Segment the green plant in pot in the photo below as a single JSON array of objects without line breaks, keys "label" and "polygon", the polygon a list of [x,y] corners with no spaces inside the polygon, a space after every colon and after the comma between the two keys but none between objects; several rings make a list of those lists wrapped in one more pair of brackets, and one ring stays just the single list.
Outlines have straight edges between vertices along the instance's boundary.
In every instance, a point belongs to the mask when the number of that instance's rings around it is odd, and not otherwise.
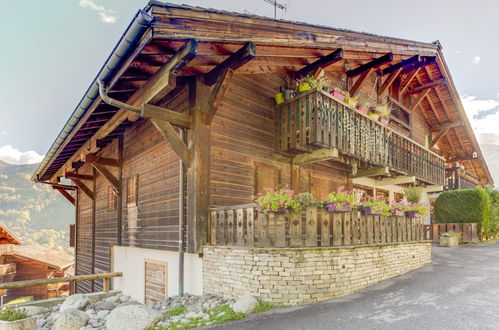
[{"label": "green plant in pot", "polygon": [[339,186],[337,191],[329,194],[327,198],[323,203],[324,207],[330,212],[348,212],[352,210],[352,206],[356,203],[358,198],[357,195],[353,192],[346,191],[344,186]]},{"label": "green plant in pot", "polygon": [[362,213],[366,215],[378,215],[382,214],[387,215],[389,212],[390,208],[388,204],[384,199],[380,198],[376,198],[372,196],[367,196],[366,200],[359,203],[359,208]]},{"label": "green plant in pot", "polygon": [[379,115],[379,120],[382,124],[387,125],[389,121],[391,114],[391,107],[387,102],[383,102],[383,103],[377,105],[376,107],[376,111]]},{"label": "green plant in pot", "polygon": [[313,195],[309,192],[302,192],[297,195],[296,199],[300,204],[302,207],[313,206],[320,204],[315,200],[315,199]]},{"label": "green plant in pot", "polygon": [[403,188],[405,196],[408,202],[413,203],[418,203],[420,202],[422,198],[423,188],[415,185],[413,185]]},{"label": "green plant in pot", "polygon": [[297,200],[293,190],[282,188],[264,188],[264,193],[260,193],[254,197],[254,201],[258,204],[259,208],[264,214],[268,214],[270,212],[285,212],[286,210],[290,210],[294,212],[298,212],[301,208],[301,204]]}]

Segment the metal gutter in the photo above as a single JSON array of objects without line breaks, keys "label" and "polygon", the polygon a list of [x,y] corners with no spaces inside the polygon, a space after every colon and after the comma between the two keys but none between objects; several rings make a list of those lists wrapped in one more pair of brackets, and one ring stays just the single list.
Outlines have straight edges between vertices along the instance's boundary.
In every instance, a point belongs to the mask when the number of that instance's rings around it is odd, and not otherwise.
[{"label": "metal gutter", "polygon": [[32,177],[32,181],[38,182],[40,174],[44,172],[53,161],[58,151],[70,133],[94,102],[99,96],[97,81],[101,80],[108,81],[113,76],[142,37],[149,28],[153,20],[152,16],[144,10],[139,10],[130,23],[97,75],[74,111],[60,132]]}]

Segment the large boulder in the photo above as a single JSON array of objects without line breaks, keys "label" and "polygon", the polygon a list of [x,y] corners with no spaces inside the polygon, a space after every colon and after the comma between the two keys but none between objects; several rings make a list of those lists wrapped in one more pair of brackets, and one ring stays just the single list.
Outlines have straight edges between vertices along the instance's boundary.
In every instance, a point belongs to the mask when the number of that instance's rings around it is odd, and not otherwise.
[{"label": "large boulder", "polygon": [[87,324],[89,317],[86,313],[76,309],[66,309],[60,312],[56,319],[52,328],[52,330],[70,330],[79,329]]},{"label": "large boulder", "polygon": [[48,313],[50,311],[48,308],[36,306],[24,306],[19,308],[23,310],[30,316],[34,316],[36,315]]},{"label": "large boulder", "polygon": [[234,312],[241,313],[249,314],[258,304],[258,302],[255,297],[254,298],[251,294],[247,294],[243,296],[232,305],[232,310],[233,308]]},{"label": "large boulder", "polygon": [[73,309],[82,310],[88,305],[90,301],[89,299],[86,295],[82,294],[74,294],[65,299],[60,308],[60,312],[69,309]]},{"label": "large boulder", "polygon": [[128,306],[117,307],[108,315],[106,323],[106,330],[142,330],[145,328],[151,327],[155,325],[157,321],[161,319],[163,315],[157,311],[144,305],[126,305]]}]

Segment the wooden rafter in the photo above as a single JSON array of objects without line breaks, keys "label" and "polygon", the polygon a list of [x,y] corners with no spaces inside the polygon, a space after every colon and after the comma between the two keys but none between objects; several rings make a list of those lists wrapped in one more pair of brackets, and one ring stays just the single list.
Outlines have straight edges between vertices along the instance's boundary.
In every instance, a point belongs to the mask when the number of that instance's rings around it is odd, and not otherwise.
[{"label": "wooden rafter", "polygon": [[74,205],[76,205],[76,202],[74,197],[65,189],[58,187],[55,185],[54,184],[53,189],[59,191],[68,201]]},{"label": "wooden rafter", "polygon": [[[445,98],[442,94],[441,96],[441,92],[439,88],[434,88],[434,90],[436,93],[439,100],[443,107],[444,111],[449,119],[450,120],[452,120],[450,116],[449,115],[449,111],[446,104],[443,102],[445,102]],[[429,72],[428,67],[424,67],[423,69],[424,69],[430,80],[434,80],[432,75],[430,71]]]},{"label": "wooden rafter", "polygon": [[[436,110],[437,110],[430,97],[427,97],[426,99],[430,107],[431,111],[438,122],[441,123],[445,122],[445,121]],[[422,85],[421,80],[419,76],[416,76],[416,78],[419,84]],[[429,122],[425,115],[425,119],[426,118],[428,123],[430,124],[430,120]],[[426,89],[428,90],[428,93],[430,93],[430,89]],[[424,113],[424,111],[422,108],[422,112]],[[429,125],[432,126],[436,126],[434,125]]]},{"label": "wooden rafter", "polygon": [[428,94],[429,92],[429,90],[425,90],[417,96],[415,100],[409,105],[408,109],[411,111],[413,111],[421,102]]},{"label": "wooden rafter", "polygon": [[442,84],[446,83],[446,80],[444,78],[424,84],[411,89],[409,89],[409,93],[414,94],[416,94],[428,89],[431,89]]},{"label": "wooden rafter", "polygon": [[121,184],[119,180],[105,167],[101,165],[99,165],[95,163],[90,163],[95,170],[109,181],[118,192],[119,194],[121,191]]},{"label": "wooden rafter", "polygon": [[94,195],[93,191],[89,188],[81,181],[77,179],[72,179],[73,182],[78,188],[80,190],[88,197],[92,200],[94,200]]},{"label": "wooden rafter", "polygon": [[351,178],[356,178],[374,176],[384,175],[388,175],[390,172],[388,167],[385,167],[376,166],[365,169],[358,169],[356,173],[349,176]]},{"label": "wooden rafter", "polygon": [[388,62],[394,61],[393,60],[393,55],[392,53],[388,53],[376,59],[375,59],[356,68],[348,71],[347,72],[346,71],[347,77],[352,78],[357,76],[360,75],[366,71],[370,69],[374,69]]},{"label": "wooden rafter", "polygon": [[378,95],[382,96],[390,87],[399,76],[401,72],[403,69],[404,68],[400,67],[390,73],[390,74],[386,79],[381,86],[379,90]]},{"label": "wooden rafter", "polygon": [[175,129],[170,123],[162,121],[152,120],[152,122],[161,134],[170,144],[177,154],[187,167],[191,167],[191,158],[192,160],[191,152],[187,145],[183,142],[178,133]]},{"label": "wooden rafter", "polygon": [[409,64],[404,67],[403,73],[409,73],[414,71],[415,70],[425,67],[434,63],[436,63],[436,56],[422,56],[419,62],[414,62]]},{"label": "wooden rafter", "polygon": [[217,109],[220,104],[227,89],[234,72],[232,69],[226,70],[224,75],[220,76],[218,81],[213,87],[213,89],[209,98],[208,103],[204,109],[205,113],[204,118],[206,125],[210,125],[216,113]]},{"label": "wooden rafter", "polygon": [[408,67],[413,64],[416,63],[420,62],[421,58],[421,56],[420,55],[416,55],[414,56],[409,58],[401,61],[398,63],[392,65],[384,69],[378,70],[377,73],[380,76],[384,76],[388,74],[392,74],[394,72],[398,71],[399,69],[403,70],[403,69]]},{"label": "wooden rafter", "polygon": [[243,65],[249,61],[256,57],[256,44],[253,42],[248,42],[241,48],[238,51],[231,55],[221,63],[203,76],[203,81],[206,85],[211,86],[218,82],[220,77],[225,75],[227,70],[236,70]]},{"label": "wooden rafter", "polygon": [[449,129],[463,125],[462,121],[457,121],[459,122],[453,122],[442,125],[437,128],[436,132],[437,132],[436,136],[432,138],[430,145],[432,149],[445,135],[449,130]]},{"label": "wooden rafter", "polygon": [[420,70],[420,68],[417,68],[408,74],[404,80],[403,84],[401,86],[400,90],[400,94],[404,93],[405,91],[409,86],[411,81],[416,77]]},{"label": "wooden rafter", "polygon": [[92,181],[94,176],[90,175],[81,174],[69,171],[65,173],[65,177],[68,179],[76,179],[81,180]]},{"label": "wooden rafter", "polygon": [[293,165],[297,165],[301,166],[333,159],[337,159],[339,155],[338,149],[334,148],[323,148],[315,150],[310,153],[305,153],[296,155],[293,159]]},{"label": "wooden rafter", "polygon": [[120,166],[120,161],[117,159],[108,158],[104,157],[100,157],[94,154],[90,154],[86,155],[84,160],[85,162],[92,163],[105,166],[118,167]]},{"label": "wooden rafter", "polygon": [[460,156],[451,157],[446,160],[446,163],[453,163],[453,162],[469,160],[477,159],[478,157],[477,153],[473,153],[471,154]]},{"label": "wooden rafter", "polygon": [[300,79],[318,70],[319,69],[323,69],[337,62],[343,58],[343,49],[339,48],[331,53],[302,68],[294,73],[293,76],[294,79]]},{"label": "wooden rafter", "polygon": [[361,74],[357,79],[357,80],[351,89],[349,90],[349,94],[353,96],[354,96],[358,93],[369,76],[370,74],[374,69],[371,68]]}]

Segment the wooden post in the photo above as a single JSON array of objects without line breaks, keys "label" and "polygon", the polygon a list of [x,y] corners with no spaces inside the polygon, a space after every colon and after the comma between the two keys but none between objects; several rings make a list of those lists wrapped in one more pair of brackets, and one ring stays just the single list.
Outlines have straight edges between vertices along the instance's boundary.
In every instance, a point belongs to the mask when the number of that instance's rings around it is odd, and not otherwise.
[{"label": "wooden post", "polygon": [[210,126],[205,124],[205,113],[207,105],[207,99],[209,96],[209,89],[198,76],[195,80],[191,81],[189,93],[192,122],[192,128],[189,132],[188,137],[188,146],[191,151],[192,160],[191,165],[187,170],[187,178],[188,196],[187,201],[187,223],[189,230],[187,234],[187,239],[188,245],[186,250],[190,253],[201,253],[203,244],[207,241],[208,216],[210,199],[210,191],[209,187],[210,179],[210,154],[211,150],[210,131]]},{"label": "wooden post", "polygon": [[104,278],[103,281],[103,292],[109,292],[110,286],[110,279],[108,278]]}]

